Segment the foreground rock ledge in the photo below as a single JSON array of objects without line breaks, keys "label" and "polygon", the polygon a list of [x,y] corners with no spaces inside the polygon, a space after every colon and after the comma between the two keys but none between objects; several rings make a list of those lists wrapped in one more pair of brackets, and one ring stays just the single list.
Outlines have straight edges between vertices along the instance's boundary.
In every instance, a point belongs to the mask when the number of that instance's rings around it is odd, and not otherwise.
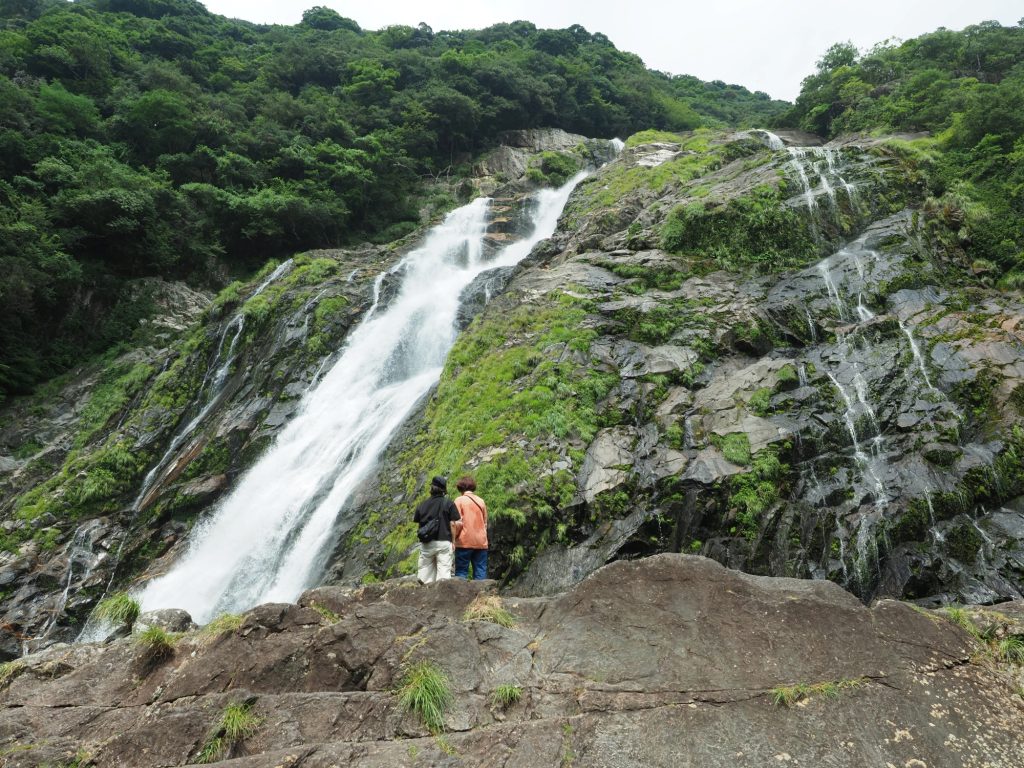
[{"label": "foreground rock ledge", "polygon": [[[261,722],[255,732],[222,755],[230,766],[575,766],[888,766],[922,768],[1024,765],[1024,705],[996,671],[970,660],[975,642],[958,627],[897,602],[881,602],[870,610],[833,583],[749,576],[696,556],[663,555],[608,565],[562,596],[503,600],[518,622],[511,630],[490,622],[462,620],[467,606],[493,583],[447,582],[428,587],[393,581],[356,590],[328,586],[305,593],[298,605],[268,604],[249,612],[240,628],[211,640],[196,633],[182,636],[168,660],[146,664],[128,638],[105,646],[62,646],[23,659],[0,693],[0,754],[8,767],[59,764],[85,752],[96,766],[171,766],[196,762],[228,703],[249,702]],[[406,663],[430,659],[448,671],[454,696],[443,739],[432,738],[420,722],[400,708],[393,693]],[[846,685],[836,698],[813,694],[789,708],[775,703],[773,688],[843,681]],[[523,698],[504,711],[490,704],[495,687],[521,685]]]}]

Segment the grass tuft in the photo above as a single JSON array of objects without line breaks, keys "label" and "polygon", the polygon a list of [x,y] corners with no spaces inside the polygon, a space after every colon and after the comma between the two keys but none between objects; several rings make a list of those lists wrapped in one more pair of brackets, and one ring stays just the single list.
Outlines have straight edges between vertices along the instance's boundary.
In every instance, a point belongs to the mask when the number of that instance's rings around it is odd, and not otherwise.
[{"label": "grass tuft", "polygon": [[997,648],[999,658],[1008,663],[1022,665],[1024,665],[1024,638],[1017,636],[1009,636],[999,641]]},{"label": "grass tuft", "polygon": [[27,669],[26,665],[20,661],[16,660],[0,663],[0,691],[8,685],[19,675]]},{"label": "grass tuft", "polygon": [[209,739],[205,742],[196,759],[196,764],[208,764],[218,762],[225,747],[224,740],[219,737],[214,737]]},{"label": "grass tuft", "polygon": [[309,607],[315,610],[327,621],[332,624],[339,622],[342,617],[338,614],[330,609],[315,602],[312,602]]},{"label": "grass tuft", "polygon": [[201,749],[196,759],[197,764],[206,764],[218,762],[236,745],[256,732],[263,720],[252,712],[255,699],[230,704],[223,711],[216,727]]},{"label": "grass tuft", "polygon": [[222,635],[236,631],[244,623],[244,616],[240,614],[225,613],[213,619],[199,630],[199,636],[203,642],[210,642]]},{"label": "grass tuft", "polygon": [[778,706],[790,707],[813,696],[820,696],[831,699],[838,698],[842,691],[862,686],[866,681],[865,677],[815,683],[799,683],[789,686],[781,686],[771,689],[773,703]]},{"label": "grass tuft", "polygon": [[948,620],[963,629],[976,639],[981,640],[985,639],[982,633],[964,608],[952,606],[945,606],[938,611]]},{"label": "grass tuft", "polygon": [[449,679],[443,671],[430,661],[422,661],[408,668],[402,680],[402,686],[399,692],[399,702],[407,710],[416,714],[432,734],[443,732],[444,722],[444,713],[453,701]]},{"label": "grass tuft", "polygon": [[252,712],[253,702],[232,704],[225,708],[220,723],[220,728],[223,732],[225,739],[232,743],[236,743],[254,734],[263,721]]},{"label": "grass tuft", "polygon": [[168,632],[162,628],[154,626],[146,629],[134,638],[134,643],[141,649],[145,658],[151,661],[157,661],[170,657],[173,653],[177,637],[172,633]]},{"label": "grass tuft", "polygon": [[491,701],[493,706],[498,708],[505,709],[516,703],[521,699],[523,691],[523,687],[513,684],[501,684],[491,693]]},{"label": "grass tuft", "polygon": [[502,607],[500,597],[493,596],[479,596],[472,602],[464,613],[463,620],[468,621],[487,621],[508,628],[515,627],[515,617]]},{"label": "grass tuft", "polygon": [[140,602],[126,592],[118,592],[105,598],[98,603],[95,611],[97,618],[115,625],[132,625],[140,614],[141,609]]}]

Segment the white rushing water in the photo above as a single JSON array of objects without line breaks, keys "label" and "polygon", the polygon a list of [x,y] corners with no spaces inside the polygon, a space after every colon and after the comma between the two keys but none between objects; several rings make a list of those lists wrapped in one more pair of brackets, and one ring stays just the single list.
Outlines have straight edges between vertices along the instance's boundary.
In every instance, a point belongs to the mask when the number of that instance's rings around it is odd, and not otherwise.
[{"label": "white rushing water", "polygon": [[360,482],[368,476],[398,427],[439,378],[446,356],[456,338],[456,313],[460,294],[483,270],[516,264],[541,240],[550,236],[573,187],[585,176],[581,172],[560,189],[538,192],[532,217],[534,232],[485,261],[483,244],[489,200],[481,198],[449,214],[444,223],[431,230],[422,246],[409,254],[391,272],[402,275],[400,289],[386,308],[372,307],[318,385],[306,394],[298,412],[264,456],[243,476],[236,487],[192,533],[189,548],[168,573],[150,582],[140,596],[143,610],[173,607],[186,609],[201,624],[222,612],[244,610],[262,602],[293,600],[320,576],[331,544],[336,517]]}]

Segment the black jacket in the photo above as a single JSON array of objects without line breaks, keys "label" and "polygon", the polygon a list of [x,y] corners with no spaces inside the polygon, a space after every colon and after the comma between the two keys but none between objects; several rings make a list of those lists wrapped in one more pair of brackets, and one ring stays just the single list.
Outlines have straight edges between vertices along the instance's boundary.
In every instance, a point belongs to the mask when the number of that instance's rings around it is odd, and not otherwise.
[{"label": "black jacket", "polygon": [[462,519],[453,501],[446,496],[439,495],[430,497],[419,504],[414,514],[414,522],[420,524],[433,515],[442,515],[439,531],[433,540],[446,541],[451,541],[451,523]]}]

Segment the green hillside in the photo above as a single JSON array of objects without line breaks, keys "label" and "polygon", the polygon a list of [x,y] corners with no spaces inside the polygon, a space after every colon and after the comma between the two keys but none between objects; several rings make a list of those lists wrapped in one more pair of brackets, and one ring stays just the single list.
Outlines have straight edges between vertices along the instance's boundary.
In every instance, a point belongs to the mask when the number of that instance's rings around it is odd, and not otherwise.
[{"label": "green hillside", "polygon": [[[675,130],[770,117],[786,105],[742,88],[649,72],[637,56],[617,50],[607,37],[583,29],[543,30],[523,21],[478,31],[435,32],[425,25],[366,31],[329,8],[312,7],[294,27],[256,25],[213,15],[191,0],[6,0],[0,4],[0,333],[0,394],[22,391],[127,336],[148,311],[146,292],[125,291],[125,280],[150,275],[188,279],[195,284],[223,284],[226,274],[251,271],[271,257],[368,238],[386,242],[417,226],[428,181],[465,171],[474,154],[493,145],[502,130],[546,126],[598,137],[624,136],[650,126]],[[442,210],[454,203],[445,191],[432,205]]]}]

